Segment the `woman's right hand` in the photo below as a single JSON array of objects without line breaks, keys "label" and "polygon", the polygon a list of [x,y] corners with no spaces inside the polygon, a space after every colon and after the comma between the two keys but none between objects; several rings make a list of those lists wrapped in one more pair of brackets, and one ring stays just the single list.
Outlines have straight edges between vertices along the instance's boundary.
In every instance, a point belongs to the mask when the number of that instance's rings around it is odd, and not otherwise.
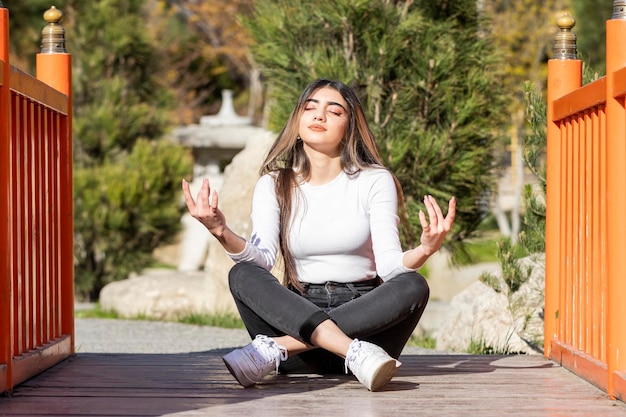
[{"label": "woman's right hand", "polygon": [[226,226],[225,216],[218,208],[218,194],[216,190],[211,191],[209,180],[204,178],[200,189],[195,200],[193,198],[190,191],[189,184],[186,180],[182,179],[182,187],[186,204],[190,215],[202,223],[214,236],[218,237],[222,236]]}]

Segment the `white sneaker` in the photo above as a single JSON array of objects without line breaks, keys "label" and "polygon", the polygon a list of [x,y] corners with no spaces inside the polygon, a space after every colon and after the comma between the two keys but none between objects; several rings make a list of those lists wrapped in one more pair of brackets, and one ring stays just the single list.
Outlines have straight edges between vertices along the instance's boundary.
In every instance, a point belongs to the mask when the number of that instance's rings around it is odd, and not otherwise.
[{"label": "white sneaker", "polygon": [[388,384],[395,374],[401,363],[388,355],[383,349],[376,345],[371,343],[354,339],[350,345],[345,359],[346,373],[348,369],[354,374],[361,383],[371,391],[378,391]]},{"label": "white sneaker", "polygon": [[283,347],[278,345],[274,340],[264,335],[257,335],[255,339],[250,343],[242,348],[234,350],[223,357],[224,362],[230,372],[242,386],[248,387],[253,385],[275,369],[277,373],[280,362],[288,358],[287,350]]}]

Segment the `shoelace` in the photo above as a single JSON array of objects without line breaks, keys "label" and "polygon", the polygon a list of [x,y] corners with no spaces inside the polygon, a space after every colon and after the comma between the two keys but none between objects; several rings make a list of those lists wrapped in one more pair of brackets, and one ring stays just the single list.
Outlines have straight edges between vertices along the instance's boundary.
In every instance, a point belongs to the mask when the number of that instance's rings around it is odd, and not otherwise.
[{"label": "shoelace", "polygon": [[349,363],[355,363],[356,361],[355,359],[361,358],[362,359],[363,355],[359,355],[355,356],[361,348],[361,343],[358,339],[354,339],[350,345],[347,353],[346,354],[346,358],[344,364],[344,370],[345,374],[348,374],[349,367]]},{"label": "shoelace", "polygon": [[256,339],[260,339],[264,343],[260,343],[257,345],[257,349],[262,350],[263,358],[268,358],[272,357],[276,359],[275,360],[276,372],[278,372],[280,362],[288,359],[288,353],[285,347],[279,345],[272,339],[266,336],[262,335],[258,335]]}]

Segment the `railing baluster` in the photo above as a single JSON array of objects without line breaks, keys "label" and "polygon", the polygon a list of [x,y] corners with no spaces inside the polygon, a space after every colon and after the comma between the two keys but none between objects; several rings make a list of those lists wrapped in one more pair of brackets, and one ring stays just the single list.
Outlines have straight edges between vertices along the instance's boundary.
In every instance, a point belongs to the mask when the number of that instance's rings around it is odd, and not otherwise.
[{"label": "railing baluster", "polygon": [[582,179],[585,185],[583,189],[584,197],[581,201],[581,205],[585,208],[584,234],[583,241],[584,254],[582,259],[583,267],[581,281],[581,288],[583,292],[583,297],[581,301],[581,326],[582,342],[585,352],[591,352],[592,329],[593,321],[592,317],[593,301],[593,296],[592,292],[593,284],[593,275],[591,271],[593,267],[593,232],[592,228],[594,212],[592,195],[595,190],[593,172],[593,153],[592,140],[593,122],[592,118],[593,110],[586,110],[583,117],[584,128],[582,135],[584,139],[582,144],[585,157]]},{"label": "railing baluster", "polygon": [[[599,268],[599,279],[598,290],[599,294],[598,299],[598,312],[600,319],[596,322],[599,329],[606,329],[607,317],[607,276],[606,259],[607,255],[606,240],[608,226],[607,215],[605,208],[607,203],[606,202],[607,177],[606,170],[607,149],[606,130],[606,112],[603,106],[601,115],[598,139],[600,150],[600,162],[598,169],[601,173],[601,178],[598,193],[600,232],[599,252],[598,256]],[[605,364],[607,360],[606,353],[606,331],[601,331],[598,339],[598,345],[599,353],[597,357]]]}]

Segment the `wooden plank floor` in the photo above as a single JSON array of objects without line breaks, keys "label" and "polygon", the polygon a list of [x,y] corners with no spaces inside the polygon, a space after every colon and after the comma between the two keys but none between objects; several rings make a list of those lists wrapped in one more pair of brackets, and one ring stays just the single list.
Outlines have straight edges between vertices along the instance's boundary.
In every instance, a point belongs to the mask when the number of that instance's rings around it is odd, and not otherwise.
[{"label": "wooden plank floor", "polygon": [[363,417],[386,416],[550,416],[603,417],[626,416],[626,405],[618,401],[611,401],[604,393],[562,368],[540,356],[405,355],[401,356],[403,366],[385,391],[373,393],[366,390],[351,376],[340,375],[332,377],[279,375],[268,377],[256,387],[244,389],[239,386],[224,367],[221,358],[225,351],[178,354],[114,354],[80,353],[16,388],[12,396],[0,398],[0,416],[9,416],[298,416],[354,416]]}]

